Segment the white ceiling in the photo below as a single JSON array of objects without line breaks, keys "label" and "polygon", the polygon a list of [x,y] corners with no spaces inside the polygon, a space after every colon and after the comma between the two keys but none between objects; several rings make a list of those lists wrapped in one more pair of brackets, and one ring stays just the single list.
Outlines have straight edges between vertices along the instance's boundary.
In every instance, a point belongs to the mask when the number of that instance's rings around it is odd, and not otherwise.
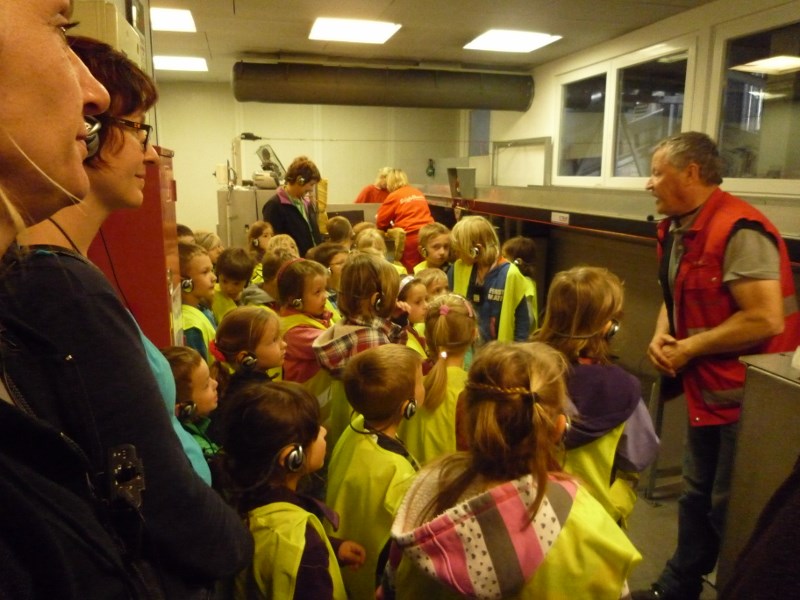
[{"label": "white ceiling", "polygon": [[[198,33],[153,32],[153,54],[201,56],[209,60],[209,73],[156,72],[158,81],[230,81],[233,64],[238,60],[271,61],[278,59],[298,62],[369,65],[526,72],[538,65],[589,47],[702,4],[709,0],[281,0],[151,0],[151,6],[190,9],[194,16]],[[318,16],[373,19],[400,23],[403,27],[384,45],[310,41],[307,34]],[[558,42],[529,54],[518,54],[465,50],[463,46],[489,28],[531,30],[564,36]]]}]

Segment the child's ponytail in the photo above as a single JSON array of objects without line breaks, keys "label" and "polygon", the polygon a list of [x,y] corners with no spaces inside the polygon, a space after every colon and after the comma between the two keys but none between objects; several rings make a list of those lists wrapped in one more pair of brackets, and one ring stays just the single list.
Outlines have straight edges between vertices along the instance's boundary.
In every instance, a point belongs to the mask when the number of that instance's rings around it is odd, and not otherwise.
[{"label": "child's ponytail", "polygon": [[432,412],[436,410],[445,399],[447,391],[447,369],[446,360],[449,354],[464,354],[474,340],[476,328],[475,314],[471,305],[465,298],[456,294],[446,294],[433,299],[428,308],[425,321],[426,340],[435,363],[424,380],[426,399],[423,409]]}]

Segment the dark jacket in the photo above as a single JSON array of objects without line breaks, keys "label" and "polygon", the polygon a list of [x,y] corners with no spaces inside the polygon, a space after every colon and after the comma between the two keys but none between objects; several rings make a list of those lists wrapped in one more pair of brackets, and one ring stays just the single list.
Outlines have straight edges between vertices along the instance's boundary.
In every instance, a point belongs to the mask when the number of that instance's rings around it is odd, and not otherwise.
[{"label": "dark jacket", "polygon": [[321,242],[321,236],[318,226],[316,205],[309,200],[303,200],[308,216],[308,221],[301,215],[299,209],[294,206],[285,190],[281,187],[276,194],[267,201],[262,210],[263,219],[271,224],[275,234],[286,234],[291,236],[297,244],[300,254],[303,258],[308,250]]},{"label": "dark jacket", "polygon": [[[168,598],[204,598],[216,579],[232,575],[247,565],[252,555],[252,540],[236,514],[193,471],[170,424],[159,389],[149,365],[133,318],[121,303],[103,273],[83,257],[62,249],[38,249],[19,259],[12,251],[6,255],[0,291],[2,325],[25,343],[14,350],[22,355],[6,365],[6,373],[15,381],[16,393],[35,415],[70,437],[86,456],[98,494],[108,496],[103,473],[108,469],[108,451],[122,444],[133,444],[144,466],[146,487],[141,508],[142,557],[159,570]],[[126,517],[124,523],[114,522],[115,530],[132,546]]]}]

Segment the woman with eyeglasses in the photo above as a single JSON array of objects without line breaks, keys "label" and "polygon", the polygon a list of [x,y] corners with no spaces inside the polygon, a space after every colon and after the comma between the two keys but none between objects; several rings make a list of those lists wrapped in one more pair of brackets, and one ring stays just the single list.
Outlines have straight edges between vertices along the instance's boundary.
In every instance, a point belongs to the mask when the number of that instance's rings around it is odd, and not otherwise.
[{"label": "woman with eyeglasses", "polygon": [[[85,163],[91,186],[84,201],[61,210],[19,237],[28,248],[24,255],[8,262],[6,279],[0,297],[14,319],[41,331],[41,339],[31,345],[40,356],[57,356],[43,365],[45,379],[53,382],[54,393],[46,397],[32,396],[31,407],[75,441],[90,462],[100,502],[112,507],[107,520],[129,554],[143,559],[131,563],[136,569],[151,574],[146,596],[190,599],[208,597],[214,581],[234,574],[248,563],[253,544],[235,512],[192,469],[163,402],[174,412],[175,388],[169,364],[142,333],[102,272],[86,259],[88,248],[106,218],[117,209],[137,208],[142,204],[146,167],[159,159],[149,140],[150,127],[143,119],[158,97],[152,80],[126,57],[104,43],[84,38],[72,38],[69,45],[110,92],[111,107],[97,117],[101,125],[95,154]],[[125,471],[127,479],[109,481],[109,472]],[[25,380],[20,376],[22,394],[27,392]]]},{"label": "woman with eyeglasses", "polygon": [[623,526],[633,509],[637,497],[635,490],[639,474],[655,460],[659,445],[648,410],[641,397],[641,384],[637,378],[611,362],[610,340],[618,332],[623,304],[623,286],[618,276],[603,268],[581,266],[557,273],[551,282],[542,326],[530,339],[545,343],[561,352],[570,363],[567,379],[568,394],[577,412],[565,437],[566,456],[564,470],[580,478],[617,523]]}]

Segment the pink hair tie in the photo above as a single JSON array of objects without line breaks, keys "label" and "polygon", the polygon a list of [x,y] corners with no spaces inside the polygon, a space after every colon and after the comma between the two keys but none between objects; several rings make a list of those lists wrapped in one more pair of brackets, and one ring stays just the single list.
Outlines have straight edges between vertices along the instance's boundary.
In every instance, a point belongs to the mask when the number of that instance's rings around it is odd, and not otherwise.
[{"label": "pink hair tie", "polygon": [[215,340],[211,340],[209,344],[209,350],[212,355],[217,361],[223,363],[227,361],[225,357],[216,344]]},{"label": "pink hair tie", "polygon": [[444,316],[445,316],[449,313],[450,309],[449,305],[443,304],[439,307],[439,315]]}]

